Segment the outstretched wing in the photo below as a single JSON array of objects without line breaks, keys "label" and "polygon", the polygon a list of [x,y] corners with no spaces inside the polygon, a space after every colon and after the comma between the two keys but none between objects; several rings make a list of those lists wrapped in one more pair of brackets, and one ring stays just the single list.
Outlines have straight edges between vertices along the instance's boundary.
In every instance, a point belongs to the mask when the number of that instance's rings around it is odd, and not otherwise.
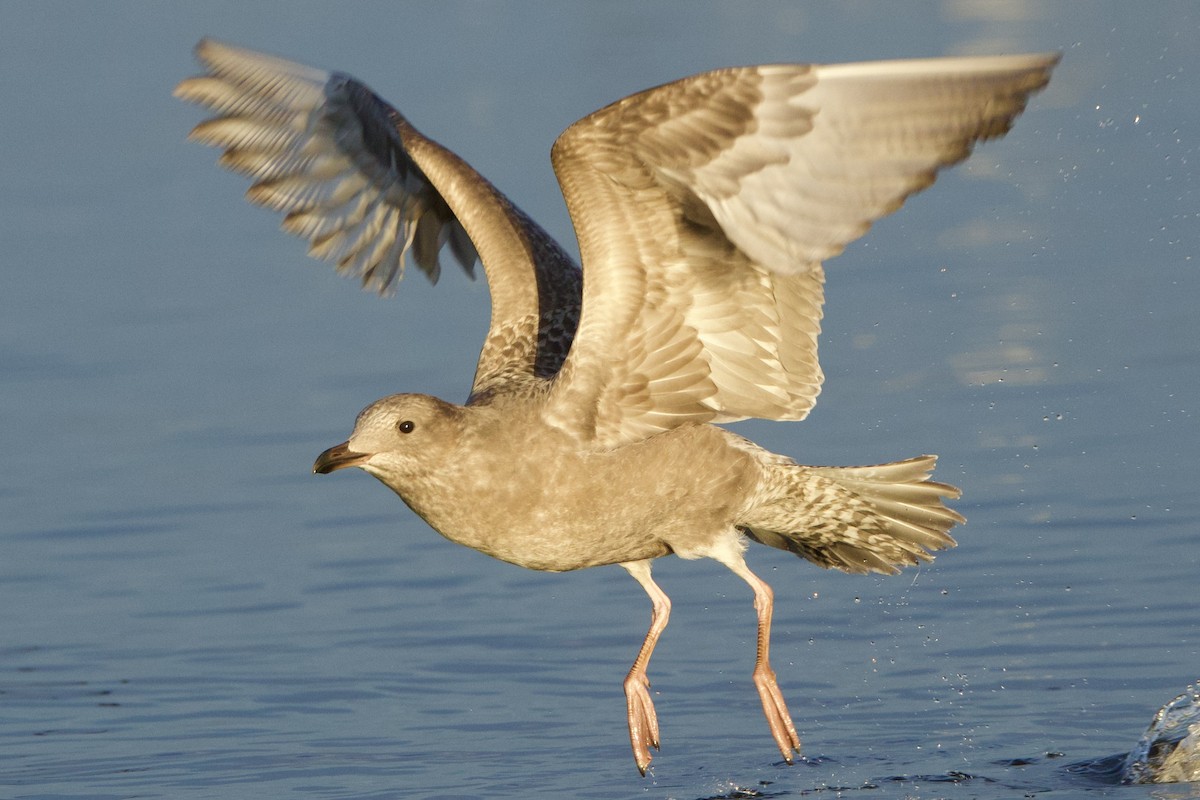
[{"label": "outstretched wing", "polygon": [[823,378],[816,356],[824,282],[821,261],[837,254],[875,220],[897,209],[907,196],[932,184],[937,170],[966,158],[975,142],[1004,134],[1031,94],[1046,84],[1057,55],[1027,55],[1006,57],[952,58],[823,66],[783,65],[724,69],[698,75],[628,97],[573,124],[554,145],[554,165],[578,235],[586,277],[582,315],[574,346],[554,387],[547,413],[550,423],[603,446],[635,440],[686,422],[804,418],[813,406]]},{"label": "outstretched wing", "polygon": [[445,245],[470,274],[478,254],[487,274],[492,301],[491,325],[480,356],[472,391],[473,400],[539,383],[556,374],[569,348],[580,308],[580,275],[573,261],[545,232],[459,157],[419,133],[402,115],[353,78],[204,39],[195,51],[207,74],[181,81],[174,94],[217,111],[218,116],[196,126],[190,138],[225,149],[218,163],[255,180],[247,194],[251,201],[285,213],[283,228],[310,241],[310,255],[335,262],[339,272],[360,277],[365,287],[387,295],[402,277],[407,256],[435,283],[440,272],[439,255]]}]

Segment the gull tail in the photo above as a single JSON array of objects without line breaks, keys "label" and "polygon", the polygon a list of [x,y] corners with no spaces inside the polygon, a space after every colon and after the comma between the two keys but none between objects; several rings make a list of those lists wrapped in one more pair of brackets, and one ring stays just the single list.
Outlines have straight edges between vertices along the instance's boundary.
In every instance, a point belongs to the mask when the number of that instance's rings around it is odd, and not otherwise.
[{"label": "gull tail", "polygon": [[946,506],[942,500],[960,497],[958,488],[930,480],[937,456],[927,455],[888,464],[852,467],[816,467],[777,462],[766,464],[759,502],[747,511],[738,526],[754,541],[794,553],[821,566],[856,573],[876,572],[890,574],[899,572],[900,567],[932,560],[931,552],[956,545],[947,531],[966,518]]}]

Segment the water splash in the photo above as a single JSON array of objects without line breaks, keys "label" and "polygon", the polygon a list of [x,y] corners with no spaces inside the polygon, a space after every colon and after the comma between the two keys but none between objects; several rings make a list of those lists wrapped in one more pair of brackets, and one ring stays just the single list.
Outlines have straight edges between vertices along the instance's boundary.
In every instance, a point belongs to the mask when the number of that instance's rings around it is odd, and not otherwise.
[{"label": "water splash", "polygon": [[1160,709],[1137,745],[1126,757],[1122,780],[1123,784],[1167,783],[1200,781],[1200,683],[1193,683],[1181,694]]}]

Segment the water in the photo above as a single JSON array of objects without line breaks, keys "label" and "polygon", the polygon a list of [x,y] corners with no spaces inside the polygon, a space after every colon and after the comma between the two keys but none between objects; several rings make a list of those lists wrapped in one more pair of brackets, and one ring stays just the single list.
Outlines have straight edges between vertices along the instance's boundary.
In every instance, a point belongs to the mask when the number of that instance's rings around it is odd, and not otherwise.
[{"label": "water", "polygon": [[[679,2],[651,4],[398,5],[55,3],[0,5],[0,90],[8,120],[0,131],[0,231],[6,254],[0,317],[4,470],[0,498],[0,796],[25,798],[230,797],[793,797],[839,787],[847,797],[994,797],[1155,793],[1076,766],[1130,751],[1151,715],[1200,673],[1196,613],[1200,364],[1197,251],[1200,18],[1192,4],[740,4]],[[245,183],[213,167],[214,153],[182,139],[201,114],[170,98],[172,85],[195,71],[189,48],[206,33],[355,73],[397,104],[423,129],[464,155],[565,242],[573,241],[546,155],[553,137],[571,121],[628,92],[719,64],[1062,49],[1065,62],[1016,127],[831,264],[823,353],[827,388],[809,422],[740,426],[763,444],[813,463],[862,463],[939,452],[939,477],[964,487],[961,547],[897,578],[863,578],[823,572],[784,553],[757,547],[750,564],[777,589],[774,661],[806,745],[804,763],[780,765],[750,682],[754,620],[747,587],[715,564],[662,560],[655,571],[676,609],[651,668],[664,742],[649,778],[638,778],[626,744],[620,683],[650,617],[643,591],[617,568],[554,576],[526,572],[444,542],[366,475],[309,476],[314,455],[347,435],[355,413],[370,400],[402,388],[464,398],[487,317],[486,287],[449,273],[435,290],[414,274],[388,303],[359,293],[239,199]]]},{"label": "water", "polygon": [[1122,776],[1124,781],[1130,783],[1176,783],[1200,781],[1200,687],[1192,685],[1158,711],[1137,745],[1127,755]]}]

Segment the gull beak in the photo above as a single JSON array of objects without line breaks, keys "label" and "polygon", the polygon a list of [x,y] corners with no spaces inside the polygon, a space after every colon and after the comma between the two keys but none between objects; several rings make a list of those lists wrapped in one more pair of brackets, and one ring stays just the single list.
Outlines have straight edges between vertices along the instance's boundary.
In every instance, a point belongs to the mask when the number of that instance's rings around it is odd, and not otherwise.
[{"label": "gull beak", "polygon": [[362,466],[372,455],[357,452],[350,450],[348,441],[325,450],[317,458],[313,467],[313,473],[326,474],[345,467]]}]

